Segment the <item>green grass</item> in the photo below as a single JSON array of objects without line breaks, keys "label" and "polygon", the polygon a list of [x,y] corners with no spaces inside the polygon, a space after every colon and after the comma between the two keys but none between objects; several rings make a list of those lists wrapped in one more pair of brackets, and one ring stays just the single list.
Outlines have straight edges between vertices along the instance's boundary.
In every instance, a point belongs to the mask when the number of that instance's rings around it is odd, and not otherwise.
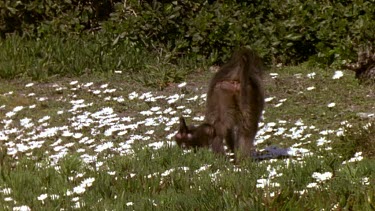
[{"label": "green grass", "polygon": [[[87,35],[63,37],[55,36],[48,36],[37,41],[18,37],[20,36],[10,36],[5,39],[0,40],[0,78],[11,79],[23,77],[30,78],[34,80],[54,80],[61,76],[66,76],[70,77],[95,74],[104,75],[112,74],[118,71],[125,73],[133,80],[140,82],[146,86],[152,86],[158,88],[163,88],[169,83],[181,80],[188,72],[188,66],[192,67],[197,65],[187,59],[181,59],[177,64],[171,64],[171,55],[162,51],[150,53],[141,47],[137,47],[135,43],[120,37],[109,37],[100,33],[92,36]],[[150,74],[139,74],[143,72],[147,72]]]},{"label": "green grass", "polygon": [[[58,67],[70,69],[74,66],[80,71],[94,66],[80,54],[87,50],[67,43],[82,42],[78,40],[59,43],[59,38],[54,45],[61,51],[72,52],[72,60],[77,63],[44,63],[33,56],[21,56],[35,51],[38,44],[19,39],[20,44],[31,47],[10,54],[18,57],[18,62],[7,53],[11,47],[1,48],[1,64],[2,75],[6,71],[18,79],[0,79],[0,210],[18,210],[22,205],[33,210],[71,210],[77,208],[84,210],[312,210],[374,210],[375,182],[374,144],[375,124],[373,119],[361,119],[356,114],[360,112],[370,113],[374,111],[374,87],[359,85],[350,72],[344,72],[343,78],[333,79],[334,71],[315,68],[304,65],[269,70],[265,75],[265,85],[268,98],[263,120],[258,134],[256,149],[261,152],[267,146],[298,149],[302,152],[290,158],[259,161],[246,160],[235,166],[228,158],[217,156],[208,150],[184,151],[175,146],[171,139],[177,128],[178,116],[185,115],[190,123],[199,124],[195,117],[203,115],[205,99],[200,96],[206,93],[208,82],[213,73],[206,71],[195,71],[186,78],[187,85],[181,88],[162,77],[155,76],[170,65],[165,61],[158,64],[155,59],[146,64],[147,53],[141,55],[139,65],[152,66],[153,72],[137,70],[136,76],[125,70],[121,73],[106,74],[104,69],[115,70],[116,64],[132,51],[137,56],[134,49],[108,57],[99,71],[76,76],[75,71],[70,74],[61,73],[60,77],[46,75],[41,82],[31,82],[29,77],[18,78],[17,68],[24,74],[32,76],[32,71],[43,71],[43,65],[51,65],[52,74],[61,71]],[[147,87],[158,80],[166,88],[160,92],[160,86]],[[52,50],[50,54],[57,58],[59,53]],[[187,64],[181,66],[181,70],[188,68]],[[314,78],[306,76],[314,72]],[[278,77],[271,77],[272,73],[277,73]]]}]

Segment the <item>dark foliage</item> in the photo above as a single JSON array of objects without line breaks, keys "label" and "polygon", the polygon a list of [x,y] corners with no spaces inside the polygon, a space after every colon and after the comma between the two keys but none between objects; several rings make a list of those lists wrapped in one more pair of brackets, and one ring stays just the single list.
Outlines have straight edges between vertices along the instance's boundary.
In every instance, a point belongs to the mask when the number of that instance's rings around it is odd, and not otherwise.
[{"label": "dark foliage", "polygon": [[141,1],[135,0],[124,1],[116,0],[92,0],[80,1],[76,0],[54,1],[50,0],[34,1],[13,1],[7,0],[0,2],[0,33],[3,38],[8,33],[16,33],[30,37],[40,37],[50,34],[85,33],[95,31],[106,33],[114,40],[129,39],[151,50],[159,52],[168,52],[171,61],[184,57],[201,60],[208,59],[212,63],[220,63],[226,60],[235,47],[247,45],[258,51],[269,64],[293,64],[309,60],[324,65],[342,65],[346,62],[355,61],[358,50],[364,43],[375,43],[375,5],[374,0],[328,1],[305,1],[299,0],[267,1],[218,1],[196,0],[166,1],[148,0]]}]

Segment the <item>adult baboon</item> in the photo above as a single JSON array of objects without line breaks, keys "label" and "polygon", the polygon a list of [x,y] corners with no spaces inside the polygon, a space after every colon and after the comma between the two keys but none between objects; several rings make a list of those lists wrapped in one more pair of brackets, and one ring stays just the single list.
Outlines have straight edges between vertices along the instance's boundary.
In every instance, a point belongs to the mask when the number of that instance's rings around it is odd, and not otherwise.
[{"label": "adult baboon", "polygon": [[[175,137],[177,143],[183,143],[187,146],[199,147],[204,146],[210,146],[214,152],[224,153],[224,149],[223,140],[225,140],[228,146],[236,155],[245,156],[249,156],[251,152],[258,127],[258,123],[260,119],[264,106],[264,93],[261,76],[262,74],[262,66],[261,59],[251,50],[246,48],[242,48],[234,54],[229,62],[220,68],[220,70],[215,74],[210,83],[207,95],[207,103],[204,123],[196,128],[192,127],[186,127],[185,120],[181,118],[180,128]],[[205,128],[214,128],[207,134]],[[190,129],[184,131],[184,127]]]}]

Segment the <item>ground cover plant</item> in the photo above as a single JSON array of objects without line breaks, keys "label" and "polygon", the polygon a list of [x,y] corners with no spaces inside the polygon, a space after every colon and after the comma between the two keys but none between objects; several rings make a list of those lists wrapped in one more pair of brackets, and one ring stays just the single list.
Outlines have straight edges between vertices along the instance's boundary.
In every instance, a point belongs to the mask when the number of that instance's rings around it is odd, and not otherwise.
[{"label": "ground cover plant", "polygon": [[[24,78],[31,78],[34,80],[53,80],[59,76],[73,76],[88,75],[94,73],[101,74],[105,74],[117,72],[122,72],[132,80],[140,82],[145,86],[150,86],[159,88],[163,88],[169,83],[180,80],[196,66],[196,62],[180,58],[178,62],[172,64],[166,52],[162,52],[158,53],[146,51],[144,48],[136,47],[134,43],[128,40],[121,40],[120,43],[117,39],[98,34],[94,35],[70,36],[50,36],[39,40],[27,39],[14,35],[10,36],[6,39],[0,41],[0,77],[5,79]],[[148,72],[148,74],[139,74],[143,72]]]},{"label": "ground cover plant", "polygon": [[[0,1],[0,209],[5,210],[152,210],[375,210],[374,118],[375,98],[374,85],[359,84],[353,72],[340,70],[348,66],[358,72],[367,71],[365,78],[373,77],[375,7],[372,0],[332,1],[207,1],[125,1],[117,0],[95,1]],[[266,106],[256,141],[257,157],[234,165],[228,157],[215,156],[210,150],[186,151],[177,147],[173,141],[180,115],[197,124],[203,121],[204,107],[208,82],[213,73],[210,66],[223,64],[235,47],[246,45],[257,50],[270,68],[265,74]]]},{"label": "ground cover plant", "polygon": [[119,72],[109,76],[92,74],[46,82],[33,82],[26,80],[8,81],[2,80],[0,84],[0,205],[2,210],[67,210],[78,209],[117,210],[244,210],[266,210],[270,209],[285,210],[374,210],[375,190],[374,138],[375,128],[373,119],[375,94],[373,87],[359,85],[350,72],[332,71],[301,65],[300,66],[270,69],[265,75],[267,99],[266,107],[257,137],[256,148],[260,152],[267,148],[286,149],[291,157],[280,159],[270,159],[259,161],[247,160],[235,166],[228,158],[216,156],[208,150],[184,151],[175,146],[172,138],[178,125],[178,118],[181,114],[196,124],[202,122],[207,82],[213,73],[209,71],[197,71],[186,79],[186,83],[172,84],[162,91],[152,88],[148,88]]}]

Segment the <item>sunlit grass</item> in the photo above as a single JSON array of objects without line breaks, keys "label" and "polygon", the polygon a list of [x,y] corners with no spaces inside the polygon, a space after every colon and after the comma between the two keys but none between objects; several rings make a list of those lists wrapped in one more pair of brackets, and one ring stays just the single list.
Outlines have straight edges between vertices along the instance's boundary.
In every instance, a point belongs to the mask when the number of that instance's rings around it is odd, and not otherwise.
[{"label": "sunlit grass", "polygon": [[[206,96],[205,92],[211,73],[203,73],[180,84],[175,84],[163,91],[145,88],[120,73],[110,78],[93,80],[84,77],[71,79],[63,78],[52,83],[28,82],[21,83],[2,81],[0,88],[0,147],[0,204],[4,210],[66,210],[77,209],[118,210],[148,210],[152,209],[185,210],[257,210],[268,209],[291,210],[334,210],[339,209],[370,210],[374,208],[375,165],[373,159],[372,139],[370,134],[374,132],[373,119],[359,119],[357,112],[374,112],[373,95],[371,88],[357,85],[353,77],[345,72],[332,72],[300,66],[273,70],[266,76],[267,104],[257,137],[256,148],[261,161],[246,160],[238,165],[231,163],[229,158],[217,156],[208,150],[184,151],[175,146],[173,136],[177,128],[179,116],[183,115],[196,125],[202,122]],[[283,154],[281,159],[275,158]]]},{"label": "sunlit grass", "polygon": [[[37,40],[33,40],[15,35],[8,35],[6,39],[0,39],[0,78],[10,79],[29,78],[40,81],[53,81],[62,76],[74,77],[92,75],[101,75],[126,74],[127,78],[140,83],[144,86],[155,87],[160,89],[165,87],[169,84],[182,80],[196,64],[192,59],[183,58],[176,62],[172,63],[167,55],[156,52],[151,52],[131,41],[127,39],[120,39],[113,43],[114,38],[104,34],[99,33],[94,35],[82,35],[78,36],[70,35],[69,38],[62,36],[46,36]],[[140,74],[145,71],[149,74]],[[101,94],[97,91],[92,94]],[[62,86],[60,91],[65,90]]]}]

